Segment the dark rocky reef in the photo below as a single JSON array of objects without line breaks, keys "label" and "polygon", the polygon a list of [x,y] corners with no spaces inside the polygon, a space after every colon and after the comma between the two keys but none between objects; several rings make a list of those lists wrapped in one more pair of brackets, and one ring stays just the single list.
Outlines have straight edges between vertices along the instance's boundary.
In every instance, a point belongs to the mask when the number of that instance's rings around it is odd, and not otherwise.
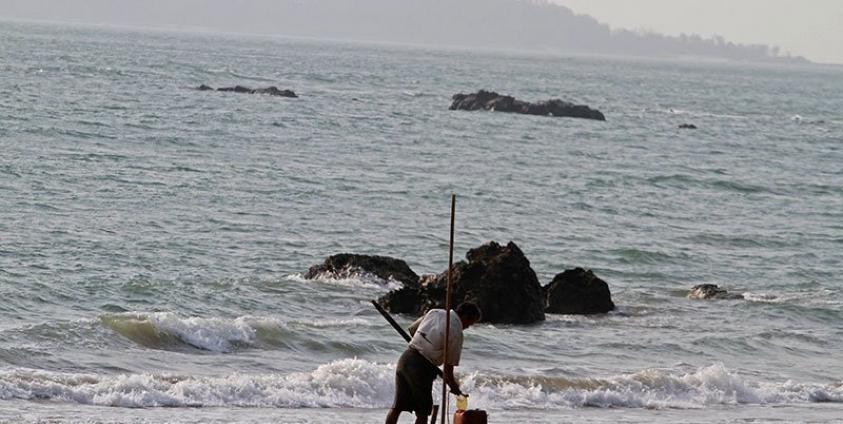
[{"label": "dark rocky reef", "polygon": [[691,124],[683,123],[678,126],[679,129],[697,129],[697,126],[693,124]]},{"label": "dark rocky reef", "polygon": [[744,299],[744,295],[730,293],[725,289],[721,288],[717,285],[713,284],[701,284],[693,287],[689,292],[687,296],[690,299],[708,300],[711,299]]},{"label": "dark rocky reef", "polygon": [[547,116],[581,118],[605,121],[605,116],[599,111],[584,105],[577,105],[557,99],[553,99],[534,103],[518,100],[511,96],[501,95],[495,92],[481,90],[476,93],[470,94],[454,94],[449,110],[466,110],[470,111],[481,110],[491,110],[501,112],[505,112]]},{"label": "dark rocky reef", "polygon": [[304,279],[313,279],[328,275],[335,278],[346,278],[365,273],[373,275],[384,280],[394,280],[402,283],[404,287],[419,288],[419,277],[403,260],[382,256],[373,256],[344,253],[328,257],[322,264],[311,267],[304,275]]},{"label": "dark rocky reef", "polygon": [[[454,264],[452,269],[453,301],[454,307],[465,300],[477,303],[483,314],[482,321],[492,323],[529,324],[545,320],[544,308],[545,304],[542,287],[523,252],[512,241],[503,247],[494,241],[467,252],[466,260]],[[418,288],[407,286],[389,293],[378,300],[381,305],[392,312],[419,315],[431,309],[444,307],[447,284],[447,271],[440,274],[423,277]]]},{"label": "dark rocky reef", "polygon": [[[294,98],[299,97],[293,91],[285,89],[286,90],[281,90],[274,86],[263,88],[254,89],[247,87],[238,85],[233,87],[223,87],[216,89],[216,91],[225,92],[231,92],[249,94],[262,94],[274,96]],[[214,88],[204,84],[203,84],[196,88],[200,91],[209,91],[214,90]]]},{"label": "dark rocky reef", "polygon": [[556,275],[550,284],[544,287],[547,300],[547,307],[546,312],[552,314],[601,314],[614,310],[615,306],[611,299],[611,294],[607,283],[598,277],[590,270],[585,270],[581,268],[575,268]]}]

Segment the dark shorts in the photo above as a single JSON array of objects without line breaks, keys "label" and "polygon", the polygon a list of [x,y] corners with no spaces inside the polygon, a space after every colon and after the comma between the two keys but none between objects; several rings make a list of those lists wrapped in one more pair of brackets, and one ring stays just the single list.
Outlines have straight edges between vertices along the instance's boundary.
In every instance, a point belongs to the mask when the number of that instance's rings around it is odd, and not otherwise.
[{"label": "dark shorts", "polygon": [[413,348],[408,347],[398,361],[396,372],[396,391],[395,398],[392,408],[401,411],[413,411],[418,415],[426,416],[430,415],[432,408],[432,385],[437,375],[435,366]]}]

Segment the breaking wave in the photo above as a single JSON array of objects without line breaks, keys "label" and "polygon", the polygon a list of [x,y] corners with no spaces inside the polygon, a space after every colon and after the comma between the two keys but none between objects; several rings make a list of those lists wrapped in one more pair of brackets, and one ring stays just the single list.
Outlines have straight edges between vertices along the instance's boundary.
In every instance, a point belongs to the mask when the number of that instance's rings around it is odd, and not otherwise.
[{"label": "breaking wave", "polygon": [[[218,377],[201,377],[158,374],[104,375],[62,373],[25,369],[0,370],[0,399],[52,400],[84,404],[134,408],[151,407],[210,407],[214,406],[306,408],[389,408],[393,394],[393,366],[373,363],[358,359],[343,359],[323,365],[310,372],[258,375],[234,374]],[[806,384],[792,382],[776,383],[751,382],[719,365],[713,365],[688,373],[653,369],[605,378],[586,378],[582,379],[484,376],[477,373],[463,377],[463,386],[471,395],[472,406],[485,409],[565,409],[585,407],[618,408],[666,408],[695,409],[713,405],[750,404],[766,405],[820,402],[843,402],[843,383],[830,385]]]},{"label": "breaking wave", "polygon": [[402,283],[391,278],[385,279],[379,277],[371,273],[363,271],[353,267],[347,267],[343,269],[335,272],[328,271],[320,273],[311,279],[305,279],[302,274],[292,274],[287,276],[288,279],[299,282],[317,281],[348,287],[361,287],[394,290],[403,287]]},{"label": "breaking wave", "polygon": [[168,312],[157,312],[153,313],[127,313],[105,314],[98,318],[103,325],[129,340],[147,348],[168,350],[195,349],[223,353],[248,348],[262,348],[283,347],[294,344],[315,329],[367,326],[372,324],[361,318],[339,320],[303,321],[284,321],[272,318],[247,316],[229,319],[219,318],[184,317]]},{"label": "breaking wave", "polygon": [[220,318],[201,318],[197,317],[183,318],[173,313],[163,312],[154,313],[131,313],[109,314],[99,316],[102,324],[128,339],[145,347],[161,349],[184,347],[191,347],[216,352],[227,352],[238,348],[257,345],[259,338],[266,342],[280,339],[286,327],[282,322],[273,319],[250,317],[241,317],[229,320]]}]

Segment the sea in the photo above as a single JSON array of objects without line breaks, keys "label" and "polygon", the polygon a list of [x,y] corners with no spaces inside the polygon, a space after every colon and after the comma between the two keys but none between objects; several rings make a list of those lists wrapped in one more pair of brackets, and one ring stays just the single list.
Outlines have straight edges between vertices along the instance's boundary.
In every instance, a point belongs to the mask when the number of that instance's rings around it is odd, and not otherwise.
[{"label": "sea", "polygon": [[[456,195],[455,261],[487,241],[518,244],[543,285],[567,268],[589,268],[609,284],[617,310],[601,316],[550,315],[537,325],[478,325],[468,330],[459,375],[472,407],[488,411],[490,423],[843,423],[843,67],[554,55],[549,53],[465,49],[43,23],[0,22],[0,423],[382,423],[393,399],[395,363],[406,344],[369,303],[397,285],[366,274],[305,280],[302,273],[331,255],[346,252],[403,258],[419,275],[443,272],[448,264],[451,193]],[[532,101],[559,98],[602,110],[607,121],[448,110],[452,94],[491,90]],[[299,98],[195,90],[199,85],[291,88]],[[743,298],[702,301],[687,298],[690,287],[710,282]],[[399,315],[395,318],[406,326],[415,317]]]}]

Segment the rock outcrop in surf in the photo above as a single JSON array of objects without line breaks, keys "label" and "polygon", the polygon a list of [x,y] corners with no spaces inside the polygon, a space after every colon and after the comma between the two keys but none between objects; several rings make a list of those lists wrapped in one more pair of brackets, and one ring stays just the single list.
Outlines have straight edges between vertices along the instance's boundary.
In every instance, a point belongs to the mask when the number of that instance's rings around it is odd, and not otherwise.
[{"label": "rock outcrop in surf", "polygon": [[384,280],[394,280],[400,282],[405,287],[419,288],[419,276],[402,260],[384,256],[374,256],[343,253],[328,257],[322,264],[313,266],[303,275],[305,279],[322,278],[328,276],[332,278],[349,278],[365,272]]},{"label": "rock outcrop in surf", "polygon": [[[543,321],[545,317],[544,310],[545,306],[544,293],[535,273],[531,267],[529,261],[515,243],[511,242],[503,247],[494,241],[468,251],[465,261],[460,261],[452,266],[453,302],[455,306],[464,301],[476,302],[483,312],[482,322],[516,324],[527,324]],[[431,309],[444,307],[445,294],[447,285],[447,270],[437,275],[423,276],[418,287],[407,286],[389,293],[377,301],[390,312],[420,315]]]},{"label": "rock outcrop in surf", "polygon": [[731,293],[715,284],[701,284],[692,287],[687,296],[690,299],[706,300],[713,299],[744,299],[744,295]]},{"label": "rock outcrop in surf", "polygon": [[254,89],[239,85],[232,87],[223,87],[215,89],[207,85],[203,84],[196,88],[200,91],[208,91],[231,92],[249,94],[262,94],[274,96],[293,98],[299,97],[291,90],[286,89],[282,90],[274,86],[263,88]]},{"label": "rock outcrop in surf", "polygon": [[547,300],[547,306],[546,313],[553,314],[601,314],[614,310],[615,306],[611,299],[611,294],[607,283],[595,275],[592,271],[581,268],[567,270],[556,275],[550,283],[544,287]]},{"label": "rock outcrop in surf", "polygon": [[547,116],[581,118],[605,121],[605,116],[599,111],[584,105],[578,105],[557,99],[553,99],[532,103],[516,99],[511,96],[501,95],[495,92],[482,90],[471,94],[454,94],[449,110],[466,110],[470,111],[481,110],[490,110],[494,111]]}]

